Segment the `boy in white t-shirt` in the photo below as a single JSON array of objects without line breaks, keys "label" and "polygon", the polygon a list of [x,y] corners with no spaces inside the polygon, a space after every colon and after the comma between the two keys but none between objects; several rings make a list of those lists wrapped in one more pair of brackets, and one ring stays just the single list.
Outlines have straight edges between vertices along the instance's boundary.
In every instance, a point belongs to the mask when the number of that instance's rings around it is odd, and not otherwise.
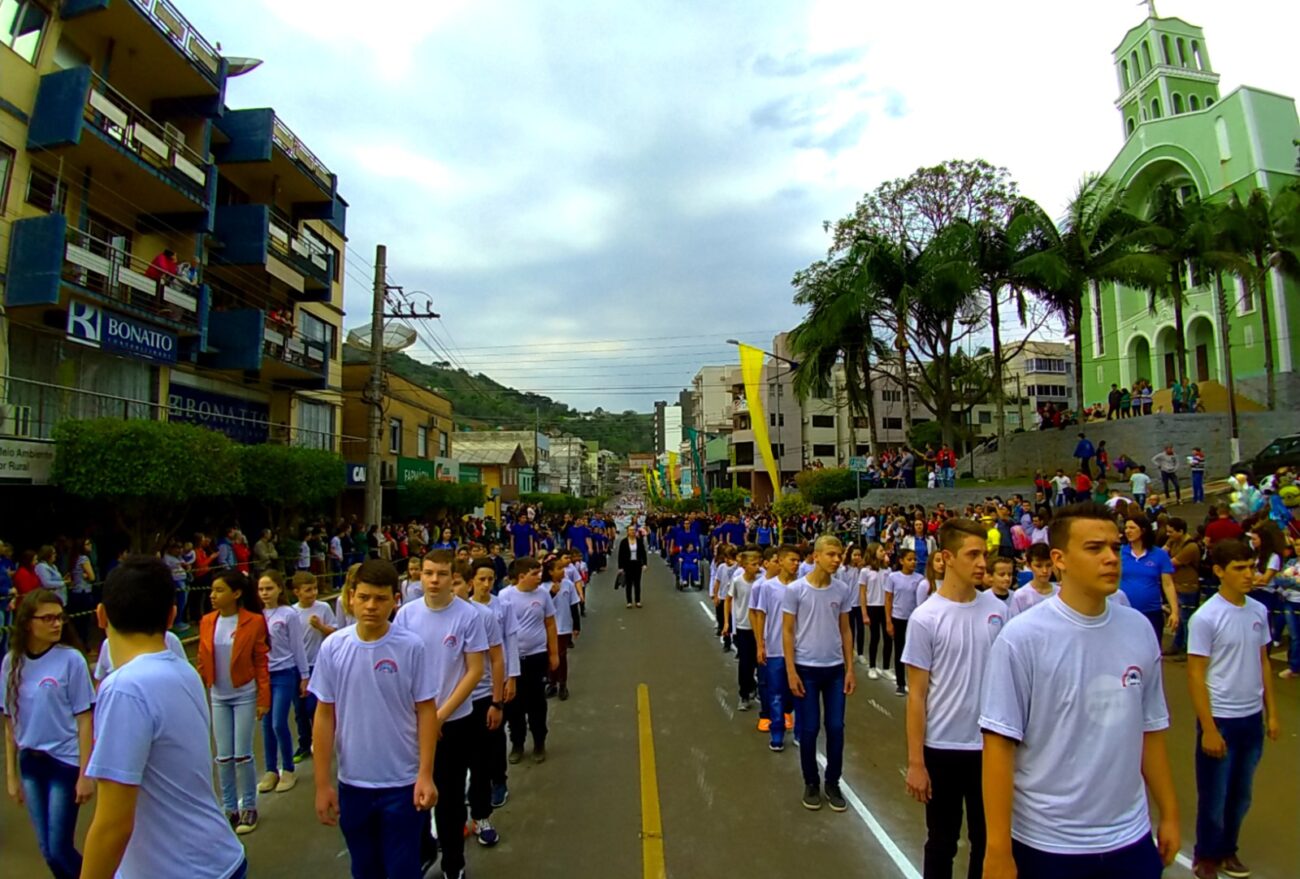
[{"label": "boy in white t-shirt", "polygon": [[756,642],[749,615],[750,599],[755,584],[759,577],[762,560],[761,552],[756,545],[747,545],[741,548],[737,556],[738,568],[729,584],[723,584],[724,612],[724,637],[730,635],[736,648],[738,663],[738,710],[746,711],[753,707],[757,688],[756,676],[757,664]]},{"label": "boy in white t-shirt", "polygon": [[729,586],[735,571],[735,547],[729,544],[720,544],[717,549],[717,556],[710,584],[710,597],[714,605],[716,621],[715,635],[721,639],[723,653],[730,652],[732,648],[732,640],[730,634],[723,634],[726,627],[724,583]]},{"label": "boy in white t-shirt", "polygon": [[983,582],[988,592],[1005,604],[1012,598],[1011,585],[1014,579],[1016,565],[1014,560],[1003,556],[996,556],[989,559]]},{"label": "boy in white t-shirt", "polygon": [[511,744],[508,760],[513,765],[522,760],[527,732],[532,731],[534,746],[534,761],[540,763],[546,759],[547,709],[545,690],[548,674],[558,668],[559,662],[555,606],[548,589],[541,588],[541,565],[535,558],[524,557],[515,559],[510,565],[508,575],[514,584],[499,592],[499,599],[511,605],[518,627],[517,642],[520,661],[516,698],[506,704],[506,716]]},{"label": "boy in white t-shirt", "polygon": [[938,531],[939,556],[944,562],[942,585],[911,615],[902,660],[907,667],[908,687],[906,722],[908,761],[906,784],[909,794],[926,807],[925,877],[950,879],[958,846],[964,808],[970,849],[967,877],[977,879],[982,875],[985,844],[985,828],[981,782],[982,739],[979,724],[979,698],[987,657],[1007,618],[1007,606],[989,591],[976,591],[986,572],[987,529],[971,519],[956,518],[945,521]]},{"label": "boy in white t-shirt", "polygon": [[[984,737],[983,785],[987,840],[984,875],[988,879],[1016,876],[1020,879],[1115,879],[1157,879],[1179,851],[1179,817],[1164,735],[1169,723],[1163,692],[1160,647],[1145,616],[1107,600],[1119,585],[1121,539],[1112,514],[1104,505],[1086,502],[1060,508],[1051,521],[1049,538],[1053,562],[1061,578],[1061,592],[1030,612],[1011,620],[992,646],[984,675],[979,723]],[[1157,806],[1159,846],[1154,843],[1144,782]]]},{"label": "boy in white t-shirt", "polygon": [[[297,571],[292,578],[292,586],[298,601],[292,607],[302,620],[303,637],[309,673],[314,667],[323,639],[338,628],[333,612],[329,605],[317,600],[318,588],[316,575],[309,572]],[[312,726],[314,721],[316,698],[309,692],[296,696],[294,704],[298,741],[298,748],[292,758],[296,765],[311,757],[312,745]]]},{"label": "boy in white t-shirt", "polygon": [[1220,582],[1219,590],[1192,615],[1189,624],[1188,677],[1192,702],[1197,718],[1197,747],[1195,763],[1198,793],[1197,828],[1193,870],[1197,879],[1209,879],[1221,872],[1230,877],[1249,877],[1250,871],[1237,856],[1239,832],[1250,804],[1253,777],[1262,754],[1265,734],[1275,742],[1281,734],[1270,672],[1268,614],[1263,604],[1248,596],[1254,586],[1255,550],[1239,540],[1218,541],[1211,549],[1212,570]]},{"label": "boy in white t-shirt", "polygon": [[[351,595],[355,625],[338,630],[323,640],[309,688],[318,700],[313,736],[316,815],[322,824],[341,827],[352,862],[353,875],[421,876],[421,838],[428,835],[426,818],[422,814],[439,799],[433,776],[435,750],[439,735],[438,681],[431,675],[425,642],[415,632],[388,623],[397,605],[398,578],[391,562],[375,559],[361,563]],[[333,787],[333,757],[338,752],[338,787]],[[451,790],[447,797],[463,801],[463,792]]]},{"label": "boy in white t-shirt", "polygon": [[846,697],[856,689],[852,658],[853,644],[848,618],[852,602],[851,587],[833,577],[843,558],[843,545],[835,536],[823,535],[814,543],[814,570],[787,587],[783,599],[783,623],[782,636],[788,685],[798,707],[796,718],[799,728],[800,760],[805,789],[801,804],[809,810],[821,809],[821,789],[818,782],[817,740],[825,711],[826,749],[825,794],[832,811],[846,811],[847,805],[839,785],[842,770]]},{"label": "boy in white t-shirt", "polygon": [[1030,582],[1017,589],[1008,602],[1008,620],[1015,617],[1058,593],[1060,586],[1050,580],[1053,570],[1053,565],[1049,545],[1035,544],[1030,546],[1026,554],[1032,576]]}]

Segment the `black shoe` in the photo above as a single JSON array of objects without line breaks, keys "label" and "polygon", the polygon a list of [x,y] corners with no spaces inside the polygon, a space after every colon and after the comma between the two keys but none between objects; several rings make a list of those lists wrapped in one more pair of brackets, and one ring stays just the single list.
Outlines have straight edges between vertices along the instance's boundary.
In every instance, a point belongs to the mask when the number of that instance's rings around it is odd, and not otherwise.
[{"label": "black shoe", "polygon": [[548,699],[556,696],[558,692],[557,686],[553,684],[548,684],[546,688],[545,695]]},{"label": "black shoe", "polygon": [[546,750],[544,745],[535,745],[532,757],[534,763],[539,764],[545,762],[547,757]]},{"label": "black shoe", "polygon": [[560,701],[566,701],[569,697],[569,691],[566,685],[561,685],[558,690],[558,697]]},{"label": "black shoe", "polygon": [[819,786],[815,784],[805,785],[805,792],[802,799],[802,805],[809,810],[820,810],[822,804],[821,799]]},{"label": "black shoe", "polygon": [[847,802],[843,796],[838,783],[829,783],[825,785],[825,793],[828,804],[833,811],[842,812],[847,810]]},{"label": "black shoe", "polygon": [[508,762],[511,764],[517,764],[522,760],[524,753],[524,749],[522,745],[514,745],[511,749],[508,756]]}]

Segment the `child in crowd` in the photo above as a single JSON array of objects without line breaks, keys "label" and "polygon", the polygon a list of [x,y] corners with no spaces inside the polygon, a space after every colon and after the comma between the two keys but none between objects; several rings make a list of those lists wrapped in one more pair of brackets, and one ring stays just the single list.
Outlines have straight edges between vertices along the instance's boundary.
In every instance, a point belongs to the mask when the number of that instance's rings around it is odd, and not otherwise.
[{"label": "child in crowd", "polygon": [[[881,544],[874,542],[867,545],[864,567],[859,576],[859,594],[866,624],[869,629],[868,658],[868,679],[877,680],[881,669],[889,670],[891,662],[893,639],[887,628],[886,601],[884,585],[889,575],[885,550]],[[881,665],[877,665],[878,652],[883,638],[883,649],[879,656]]]},{"label": "child in crowd", "polygon": [[[176,618],[174,584],[167,566],[153,556],[126,557],[107,577],[97,615],[100,626],[107,629],[107,649],[111,651],[115,668],[100,688],[95,713],[95,728],[113,733],[98,736],[84,775],[97,781],[97,808],[86,838],[81,879],[140,879],[176,875],[180,864],[186,877],[198,879],[242,879],[248,874],[244,851],[213,797],[209,745],[209,720],[199,674],[166,647],[165,634]],[[226,571],[225,576],[244,576],[236,571]]]},{"label": "child in crowd", "polygon": [[784,732],[792,727],[793,701],[789,687],[783,640],[785,590],[794,582],[800,557],[797,548],[785,544],[765,551],[770,553],[770,576],[761,578],[751,594],[750,609],[760,675],[766,680],[760,694],[766,697],[768,725],[765,731],[770,733],[769,749],[775,752],[784,751]]},{"label": "child in crowd", "polygon": [[729,544],[721,544],[718,548],[710,586],[710,596],[715,608],[716,625],[715,634],[721,639],[723,653],[730,652],[732,648],[732,640],[726,625],[725,593],[723,591],[723,583],[729,585],[735,569],[733,564],[736,548]]},{"label": "child in crowd", "polygon": [[1227,540],[1216,543],[1211,550],[1213,572],[1220,582],[1218,592],[1193,613],[1189,624],[1188,675],[1192,704],[1197,717],[1196,779],[1198,793],[1194,874],[1199,879],[1213,879],[1220,871],[1230,877],[1247,877],[1251,873],[1238,856],[1238,835],[1250,804],[1254,774],[1262,754],[1265,736],[1276,742],[1280,734],[1268,653],[1270,639],[1267,609],[1249,595],[1254,585],[1254,549],[1241,541]]},{"label": "child in crowd", "polygon": [[1015,570],[1015,560],[999,556],[991,558],[984,579],[985,586],[989,592],[1004,603],[1008,602],[1012,598],[1011,586]]},{"label": "child in crowd", "polygon": [[[557,696],[562,701],[569,699],[568,678],[568,653],[581,630],[581,617],[577,608],[580,602],[577,584],[569,577],[580,576],[574,560],[567,563],[565,554],[561,554],[545,563],[548,580],[547,588],[554,604],[559,665],[551,672],[546,691],[547,698]],[[579,554],[574,549],[570,556]]]},{"label": "child in crowd", "polygon": [[821,535],[813,546],[814,570],[788,587],[783,596],[783,652],[788,659],[786,669],[790,691],[798,703],[800,762],[805,787],[802,803],[806,809],[820,810],[822,788],[818,785],[817,739],[824,720],[826,741],[825,798],[833,811],[844,811],[848,807],[839,786],[842,769],[846,696],[853,694],[856,686],[852,662],[852,638],[848,622],[852,589],[832,577],[842,561],[843,545],[835,536]]},{"label": "child in crowd", "polygon": [[853,546],[849,551],[848,563],[836,574],[851,589],[852,599],[849,618],[854,641],[856,661],[864,663],[865,630],[861,591],[858,586],[864,563],[864,555],[861,547]]},{"label": "child in crowd", "polygon": [[518,764],[523,758],[526,734],[532,732],[534,748],[533,759],[537,764],[546,760],[547,725],[546,684],[549,673],[558,669],[559,661],[555,605],[548,589],[541,589],[541,565],[535,558],[516,558],[509,568],[509,577],[514,582],[499,593],[499,599],[510,605],[518,624],[518,650],[520,658],[520,671],[515,699],[506,704],[506,712],[511,748],[508,759],[511,764]]},{"label": "child in crowd", "polygon": [[906,641],[907,622],[916,606],[919,588],[925,581],[921,574],[916,572],[916,553],[910,549],[904,549],[899,554],[899,570],[889,574],[884,583],[886,630],[894,643],[896,696],[906,696],[906,682],[904,668],[901,658]]},{"label": "child in crowd", "polygon": [[[490,821],[493,810],[504,806],[508,793],[506,785],[506,740],[504,720],[504,706],[514,698],[519,669],[517,626],[512,607],[492,594],[495,578],[495,564],[486,557],[470,564],[469,597],[475,607],[486,612],[485,625],[489,646],[489,667],[471,695],[476,732],[471,743],[469,798],[471,827],[482,846],[494,846],[500,837]],[[493,645],[495,632],[500,632],[500,644]],[[498,655],[502,663],[498,669]]]},{"label": "child in crowd", "polygon": [[295,786],[293,747],[288,720],[291,705],[306,693],[309,677],[309,670],[301,618],[286,601],[283,577],[279,571],[269,570],[258,580],[257,593],[262,602],[270,649],[268,660],[270,675],[271,699],[270,711],[262,716],[265,773],[258,785],[259,792],[287,792]]},{"label": "child in crowd", "polygon": [[1008,619],[1016,617],[1043,601],[1059,593],[1059,585],[1050,580],[1053,570],[1051,551],[1047,545],[1033,544],[1027,553],[1029,568],[1032,573],[1032,579],[1014,593],[1008,604]]},{"label": "child in crowd", "polygon": [[[431,675],[426,645],[415,632],[388,623],[397,605],[398,576],[390,561],[370,560],[359,565],[350,595],[356,623],[333,633],[323,641],[309,688],[318,701],[313,737],[316,815],[323,825],[340,826],[352,861],[352,876],[418,877],[422,875],[421,840],[429,835],[424,812],[438,799],[433,777],[435,747],[439,736],[438,683]],[[338,757],[337,790],[334,786],[333,760]],[[463,800],[463,795],[451,789],[446,798]]]},{"label": "child in crowd", "polygon": [[[318,592],[318,578],[306,572],[296,572],[291,580],[298,602],[292,607],[301,619],[305,650],[309,673],[313,670],[323,639],[337,629],[334,613],[328,605],[317,600]],[[298,738],[298,748],[292,757],[296,764],[311,758],[312,744],[311,737],[315,711],[315,697],[306,691],[295,698],[294,709]]]},{"label": "child in crowd", "polygon": [[738,570],[729,583],[722,583],[721,588],[725,606],[723,636],[730,635],[736,648],[738,663],[738,710],[746,711],[753,707],[757,685],[756,680],[757,659],[756,644],[749,617],[750,596],[761,567],[761,553],[756,545],[745,545],[737,554]]},{"label": "child in crowd", "polygon": [[79,808],[93,796],[95,787],[85,770],[91,755],[94,728],[92,710],[96,698],[85,659],[78,647],[72,627],[66,621],[64,604],[52,590],[40,588],[26,594],[17,608],[8,652],[0,665],[0,685],[4,692],[0,703],[6,726],[6,778],[8,795],[19,805],[25,805],[36,832],[38,847],[55,879],[74,879],[82,873],[82,856],[74,846]]},{"label": "child in crowd", "polygon": [[407,570],[406,575],[399,583],[399,594],[401,604],[410,601],[419,601],[423,596],[423,588],[421,578],[421,569],[422,559],[416,555],[407,559]]},{"label": "child in crowd", "polygon": [[356,620],[351,611],[352,601],[352,593],[360,567],[360,562],[350,566],[346,572],[340,593],[335,602],[335,618],[339,628],[355,624]]},{"label": "child in crowd", "polygon": [[216,575],[209,596],[213,610],[201,619],[197,669],[209,696],[213,739],[216,746],[216,763],[223,807],[232,827],[241,835],[256,830],[258,819],[253,742],[255,721],[265,716],[271,708],[271,689],[268,662],[269,645],[260,597],[247,576],[235,570]]}]

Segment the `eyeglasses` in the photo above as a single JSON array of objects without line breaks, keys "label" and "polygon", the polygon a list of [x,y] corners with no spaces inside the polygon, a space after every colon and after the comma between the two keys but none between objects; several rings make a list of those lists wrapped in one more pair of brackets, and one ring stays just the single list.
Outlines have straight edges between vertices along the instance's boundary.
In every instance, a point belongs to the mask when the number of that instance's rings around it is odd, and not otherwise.
[{"label": "eyeglasses", "polygon": [[57,613],[55,614],[47,614],[35,615],[31,618],[51,625],[63,624],[66,618],[63,613]]}]

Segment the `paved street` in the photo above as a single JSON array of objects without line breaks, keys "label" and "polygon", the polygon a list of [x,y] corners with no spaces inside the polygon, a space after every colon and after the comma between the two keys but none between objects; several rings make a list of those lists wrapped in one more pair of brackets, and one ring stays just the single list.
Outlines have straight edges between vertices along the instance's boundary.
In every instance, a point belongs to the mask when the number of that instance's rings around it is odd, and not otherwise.
[{"label": "paved street", "polygon": [[[734,875],[759,878],[801,875],[918,877],[924,836],[923,808],[904,795],[903,700],[894,697],[892,682],[861,680],[859,692],[850,698],[845,780],[853,792],[848,813],[806,812],[799,804],[798,750],[772,755],[755,729],[756,713],[735,713],[735,662],[712,639],[712,618],[696,593],[675,593],[665,567],[656,558],[646,577],[645,609],[629,611],[612,589],[612,571],[596,577],[589,591],[588,627],[570,658],[572,699],[550,704],[549,761],[537,767],[527,760],[511,769],[511,801],[497,816],[503,842],[491,851],[470,844],[469,869],[473,876],[643,877],[643,850],[654,859],[660,838],[643,839],[642,803],[657,804],[662,817],[662,849],[667,877]],[[1295,782],[1300,765],[1300,689],[1279,680],[1285,734],[1282,742],[1268,746],[1257,780],[1255,804],[1243,834],[1242,855],[1259,879],[1294,878],[1300,853],[1296,830],[1300,799]],[[303,764],[297,790],[261,798],[261,827],[245,840],[254,877],[347,877],[346,853],[338,831],[318,825],[312,812],[311,764]],[[1195,814],[1191,755],[1193,727],[1183,664],[1165,663],[1166,690],[1175,721],[1170,741],[1183,820],[1183,853],[1190,856]],[[27,819],[6,799],[0,810],[0,877],[45,876]],[[658,783],[643,799],[637,691],[641,683],[647,686]],[[1166,875],[1190,876],[1186,865],[1175,865]],[[82,815],[82,833],[91,815],[87,808]]]}]

